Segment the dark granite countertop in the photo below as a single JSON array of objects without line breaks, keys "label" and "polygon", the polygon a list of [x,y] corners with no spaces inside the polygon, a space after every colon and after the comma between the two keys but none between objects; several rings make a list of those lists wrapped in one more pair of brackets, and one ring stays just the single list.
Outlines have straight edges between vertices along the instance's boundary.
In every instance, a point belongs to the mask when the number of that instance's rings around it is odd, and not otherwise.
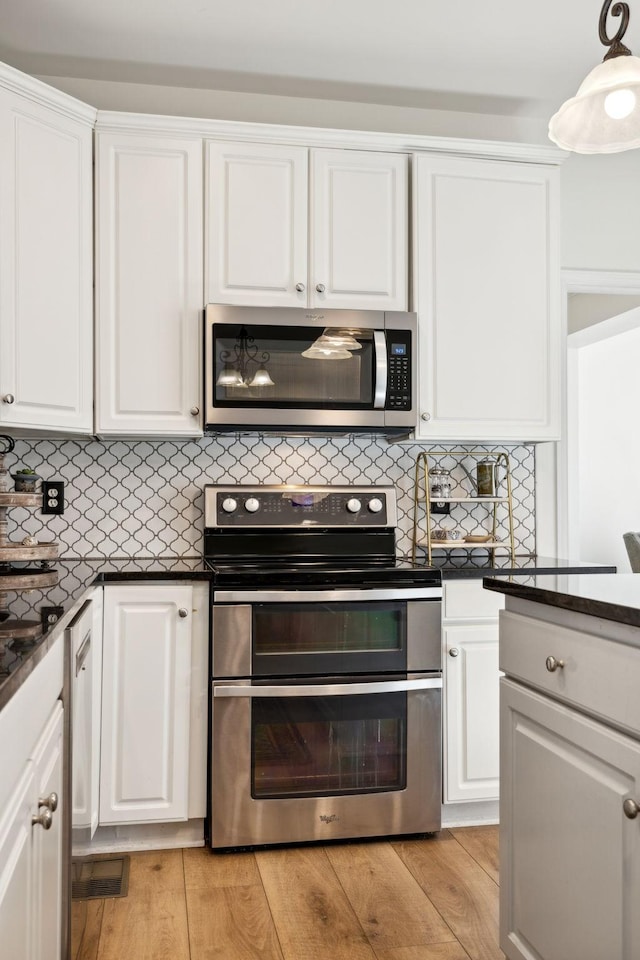
[{"label": "dark granite countertop", "polygon": [[510,555],[497,555],[493,560],[489,553],[477,557],[469,556],[444,556],[432,558],[432,565],[441,571],[443,580],[458,578],[481,578],[495,576],[505,576],[523,574],[527,576],[569,574],[611,574],[616,572],[616,566],[593,563],[587,563],[554,557],[546,557],[538,555],[517,555],[512,562]]},{"label": "dark granite countertop", "polygon": [[617,574],[606,577],[585,577],[573,574],[552,576],[536,576],[530,579],[516,576],[512,578],[498,577],[483,579],[484,588],[510,596],[628,625],[640,627],[640,574]]},{"label": "dark granite countertop", "polygon": [[[36,640],[21,642],[14,640],[0,643],[0,710],[48,650],[58,623],[72,611],[89,587],[111,582],[143,582],[147,580],[210,580],[212,575],[204,565],[202,557],[189,557],[61,559],[54,562],[59,581],[52,586],[23,593],[8,594],[10,617],[18,619],[41,620],[44,608],[57,608],[45,632]],[[523,574],[527,575],[614,572],[616,568],[592,564],[581,564],[555,558],[520,556],[512,563],[509,557],[497,558],[490,564],[487,556],[473,560],[468,553],[458,561],[455,557],[436,557],[433,565],[442,572],[443,579],[458,578],[479,578],[494,574],[506,575]]]},{"label": "dark granite countertop", "polygon": [[55,585],[23,592],[8,592],[8,611],[11,619],[40,621],[49,608],[50,620],[40,636],[35,640],[23,641],[16,640],[0,641],[0,711],[50,648],[61,619],[66,618],[91,586],[112,582],[142,582],[148,580],[209,580],[212,574],[205,567],[201,557],[174,558],[160,557],[139,559],[126,558],[118,559],[59,559],[51,569],[57,571],[58,581]]}]

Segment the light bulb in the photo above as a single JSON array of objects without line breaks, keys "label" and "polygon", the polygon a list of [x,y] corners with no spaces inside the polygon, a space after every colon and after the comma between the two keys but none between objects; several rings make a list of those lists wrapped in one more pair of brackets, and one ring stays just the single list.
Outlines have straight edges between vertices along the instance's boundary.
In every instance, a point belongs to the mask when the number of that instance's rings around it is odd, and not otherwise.
[{"label": "light bulb", "polygon": [[618,120],[624,119],[631,114],[635,107],[636,103],[636,97],[632,90],[625,88],[620,88],[611,92],[605,97],[604,104],[604,109],[606,113],[611,119]]}]

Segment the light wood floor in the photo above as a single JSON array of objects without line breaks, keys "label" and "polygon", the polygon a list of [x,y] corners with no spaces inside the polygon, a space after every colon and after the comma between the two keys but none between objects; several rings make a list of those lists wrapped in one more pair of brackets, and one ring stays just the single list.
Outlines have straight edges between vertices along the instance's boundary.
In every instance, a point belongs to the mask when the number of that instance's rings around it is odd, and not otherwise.
[{"label": "light wood floor", "polygon": [[206,848],[132,854],[127,898],[73,902],[73,960],[356,960],[497,960],[504,957],[498,946],[498,832],[495,826],[445,830],[430,839],[303,847],[214,855]]}]

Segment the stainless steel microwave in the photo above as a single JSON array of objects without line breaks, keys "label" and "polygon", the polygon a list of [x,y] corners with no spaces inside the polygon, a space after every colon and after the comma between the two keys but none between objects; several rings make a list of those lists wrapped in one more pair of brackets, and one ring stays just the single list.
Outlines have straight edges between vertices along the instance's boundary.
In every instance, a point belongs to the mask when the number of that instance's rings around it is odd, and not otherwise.
[{"label": "stainless steel microwave", "polygon": [[379,433],[391,436],[407,436],[416,425],[416,314],[404,312],[358,311],[268,307],[264,308],[209,304],[205,316],[205,427],[208,432],[256,431],[307,435],[329,433]]}]

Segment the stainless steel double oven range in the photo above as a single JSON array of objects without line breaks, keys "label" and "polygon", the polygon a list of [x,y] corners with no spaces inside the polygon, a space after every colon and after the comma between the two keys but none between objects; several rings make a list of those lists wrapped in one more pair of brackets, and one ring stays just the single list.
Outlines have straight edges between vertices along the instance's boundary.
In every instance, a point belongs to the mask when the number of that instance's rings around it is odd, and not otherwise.
[{"label": "stainless steel double oven range", "polygon": [[209,835],[213,849],[274,844],[423,833],[438,830],[441,824],[441,583],[439,571],[395,559],[396,498],[393,486],[209,486],[205,488],[205,560],[213,570],[210,796]]}]

